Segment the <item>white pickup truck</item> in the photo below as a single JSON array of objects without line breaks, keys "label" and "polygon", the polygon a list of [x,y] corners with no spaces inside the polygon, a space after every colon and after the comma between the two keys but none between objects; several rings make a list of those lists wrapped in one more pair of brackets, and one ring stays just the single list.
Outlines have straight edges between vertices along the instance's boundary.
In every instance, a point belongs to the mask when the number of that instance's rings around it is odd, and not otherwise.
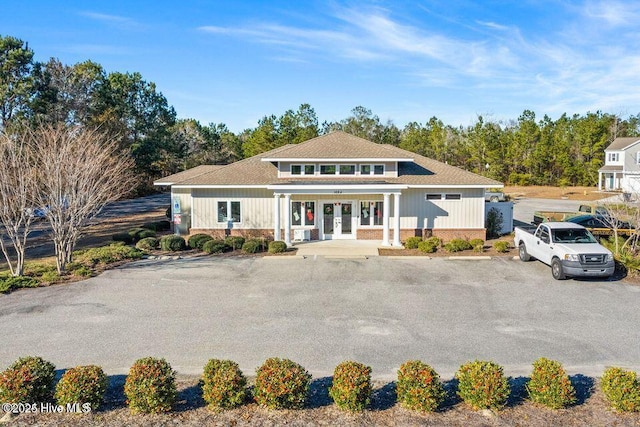
[{"label": "white pickup truck", "polygon": [[522,261],[528,261],[533,257],[551,266],[552,276],[559,281],[569,276],[574,277],[609,277],[614,273],[615,265],[612,253],[597,242],[595,238],[587,229],[580,225],[566,222],[545,222],[536,227],[515,227],[514,245],[519,248],[519,256]]}]

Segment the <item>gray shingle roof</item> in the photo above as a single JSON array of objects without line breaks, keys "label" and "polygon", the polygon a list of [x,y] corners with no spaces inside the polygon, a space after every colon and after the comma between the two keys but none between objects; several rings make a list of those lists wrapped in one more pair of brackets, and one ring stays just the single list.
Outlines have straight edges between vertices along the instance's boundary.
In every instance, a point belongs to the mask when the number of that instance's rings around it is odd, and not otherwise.
[{"label": "gray shingle roof", "polygon": [[[336,158],[355,159],[359,158],[400,159],[413,159],[413,161],[399,161],[398,177],[384,177],[376,176],[356,178],[357,182],[364,184],[402,184],[419,186],[424,185],[476,185],[490,187],[500,187],[503,183],[390,145],[376,143],[342,132],[333,132],[296,145],[289,144],[275,149],[186,179],[175,184],[180,186],[209,185],[233,186],[238,185],[252,185],[261,186],[282,184],[299,185],[302,178],[278,178],[276,164],[262,159],[309,158]],[[333,177],[304,178],[305,183],[326,184],[340,182]],[[350,185],[355,179],[348,179]]]},{"label": "gray shingle roof", "polygon": [[612,151],[616,151],[623,150],[629,146],[639,141],[640,141],[640,137],[619,137],[614,139],[614,141],[604,150]]},{"label": "gray shingle roof", "polygon": [[225,165],[201,165],[190,169],[183,171],[177,173],[163,178],[158,180],[154,181],[154,185],[171,185],[175,183],[187,180],[217,169],[222,167]]}]

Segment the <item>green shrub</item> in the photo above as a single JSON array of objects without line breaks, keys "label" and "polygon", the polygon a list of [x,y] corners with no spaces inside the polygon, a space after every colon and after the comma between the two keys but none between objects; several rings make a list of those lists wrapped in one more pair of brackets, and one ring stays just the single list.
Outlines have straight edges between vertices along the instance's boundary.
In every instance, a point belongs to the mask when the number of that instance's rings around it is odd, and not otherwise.
[{"label": "green shrub", "polygon": [[502,229],[504,221],[503,213],[494,207],[492,207],[487,213],[485,223],[485,227],[489,238],[495,238],[500,236]]},{"label": "green shrub", "polygon": [[124,260],[133,260],[142,258],[144,254],[143,252],[136,248],[116,243],[105,246],[96,248],[91,248],[74,252],[75,263],[85,265],[90,267],[100,263],[103,264],[109,264]]},{"label": "green shrub", "polygon": [[160,359],[148,357],[137,360],[131,368],[125,382],[124,390],[128,404],[132,413],[158,413],[170,411],[176,399],[177,395],[175,380],[175,374],[168,362],[164,359]]},{"label": "green shrub", "polygon": [[134,243],[144,238],[151,237],[156,237],[156,232],[153,230],[145,228],[133,228],[128,231],[128,233],[132,238]]},{"label": "green shrub", "polygon": [[15,289],[22,288],[27,288],[36,287],[40,286],[40,282],[36,279],[32,277],[24,276],[9,276],[7,277],[0,278],[0,293],[7,293]]},{"label": "green shrub", "polygon": [[408,237],[404,243],[404,247],[407,249],[417,249],[419,244],[424,240],[420,237],[415,236],[415,237]]},{"label": "green shrub", "polygon": [[264,243],[259,240],[255,239],[253,239],[246,241],[242,246],[242,250],[243,252],[251,254],[261,252],[265,249],[263,244]]},{"label": "green shrub", "polygon": [[474,252],[483,252],[484,248],[484,240],[477,238],[469,241],[469,242],[472,247]]},{"label": "green shrub", "polygon": [[458,252],[473,249],[473,245],[469,241],[462,239],[457,238],[453,239],[444,245],[444,249],[448,252]]},{"label": "green shrub", "polygon": [[496,241],[493,245],[493,246],[496,251],[500,253],[504,253],[508,252],[510,246],[508,241]]},{"label": "green shrub", "polygon": [[245,242],[245,238],[240,236],[229,236],[225,238],[225,243],[227,243],[232,249],[233,250],[241,249]]},{"label": "green shrub", "polygon": [[212,240],[214,239],[204,242],[203,247],[203,251],[209,254],[214,254],[226,252],[231,250],[231,247],[227,245],[224,241],[220,240]]},{"label": "green shrub", "polygon": [[640,381],[634,371],[630,371],[615,367],[610,367],[605,370],[601,379],[601,387],[604,395],[610,406],[617,411],[626,412],[636,412],[640,411]]},{"label": "green shrub", "polygon": [[188,238],[187,243],[188,247],[192,248],[193,249],[197,249],[202,250],[203,246],[206,241],[213,240],[213,237],[207,234],[202,233],[198,233],[193,235]]},{"label": "green shrub", "polygon": [[254,398],[259,405],[272,409],[299,409],[304,407],[311,380],[311,376],[302,366],[288,359],[268,358],[256,372],[257,374],[254,389]]},{"label": "green shrub", "polygon": [[442,241],[439,237],[433,236],[426,239],[424,240],[427,242],[428,242],[436,247],[436,248],[442,245]]},{"label": "green shrub", "polygon": [[397,392],[397,399],[400,404],[406,408],[424,412],[431,412],[436,411],[446,398],[446,393],[438,375],[430,366],[420,361],[415,360],[413,361],[408,361],[401,365],[398,371]]},{"label": "green shrub", "polygon": [[548,407],[552,409],[560,409],[571,405],[576,402],[575,389],[571,383],[569,378],[560,362],[544,358],[540,358],[533,363],[533,370],[529,382],[525,385],[531,401]]},{"label": "green shrub", "polygon": [[246,396],[246,379],[239,368],[238,364],[232,361],[212,359],[205,365],[202,381],[203,398],[208,405],[210,409],[216,410],[221,409],[230,409],[241,405],[245,402]]},{"label": "green shrub", "polygon": [[146,237],[137,242],[135,246],[136,248],[141,250],[148,251],[153,250],[157,248],[159,244],[159,240],[157,238],[153,237]]},{"label": "green shrub", "polygon": [[37,403],[49,401],[52,396],[54,379],[55,379],[55,366],[49,362],[39,357],[29,357],[20,358],[0,374],[0,402],[5,403]]},{"label": "green shrub", "polygon": [[420,251],[426,253],[431,253],[436,252],[437,248],[437,245],[434,245],[432,242],[428,241],[420,241],[417,247]]},{"label": "green shrub", "polygon": [[141,227],[147,229],[152,230],[157,232],[160,231],[165,231],[170,229],[171,222],[170,224],[170,222],[166,220],[162,220],[162,221],[151,222],[145,223]]},{"label": "green shrub", "polygon": [[88,267],[84,265],[74,265],[73,269],[69,268],[69,269],[74,275],[82,277],[90,277],[94,274],[92,270]]},{"label": "green shrub", "polygon": [[457,393],[461,399],[475,410],[482,409],[500,409],[505,405],[510,392],[510,390],[507,378],[503,374],[503,369],[501,366],[489,361],[476,361],[463,364],[456,373],[455,378],[459,381]]},{"label": "green shrub", "polygon": [[55,399],[59,405],[64,405],[77,403],[81,405],[88,402],[91,406],[91,410],[95,410],[102,404],[108,384],[108,379],[101,367],[93,365],[73,367],[65,372],[56,386]]},{"label": "green shrub", "polygon": [[181,236],[173,235],[165,235],[160,240],[160,248],[164,251],[181,251],[186,249],[186,245],[185,240]]},{"label": "green shrub", "polygon": [[278,253],[286,252],[287,248],[286,242],[282,241],[273,241],[268,243],[268,252],[273,254]]},{"label": "green shrub", "polygon": [[44,283],[54,283],[60,280],[61,278],[57,271],[46,271],[40,276],[40,280]]},{"label": "green shrub", "polygon": [[370,403],[370,398],[372,390],[371,381],[371,368],[361,363],[350,361],[344,361],[335,368],[332,384],[329,390],[329,395],[340,409],[354,412],[359,411],[363,411]]},{"label": "green shrub", "polygon": [[128,233],[117,233],[112,236],[112,240],[113,240],[117,242],[123,242],[127,244],[132,244],[134,241],[134,237],[132,236]]}]

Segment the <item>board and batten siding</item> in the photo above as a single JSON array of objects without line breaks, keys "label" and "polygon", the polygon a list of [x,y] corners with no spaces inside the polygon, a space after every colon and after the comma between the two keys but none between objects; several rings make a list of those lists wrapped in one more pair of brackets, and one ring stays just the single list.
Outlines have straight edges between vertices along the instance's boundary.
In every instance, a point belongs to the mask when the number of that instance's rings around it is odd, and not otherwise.
[{"label": "board and batten siding", "polygon": [[[241,206],[241,222],[232,224],[235,229],[272,229],[274,224],[273,210],[274,204],[273,192],[265,189],[192,189],[191,199],[193,204],[191,214],[192,228],[199,229],[227,229],[227,223],[217,223],[217,201],[239,201]],[[283,200],[281,200],[281,212],[284,212]]]},{"label": "board and batten siding", "polygon": [[[437,188],[435,189],[410,189],[402,191],[400,203],[401,222],[400,227],[404,229],[477,229],[484,228],[484,189],[467,189]],[[426,193],[433,194],[461,194],[461,200],[426,200]],[[393,209],[390,214],[393,215]]]}]

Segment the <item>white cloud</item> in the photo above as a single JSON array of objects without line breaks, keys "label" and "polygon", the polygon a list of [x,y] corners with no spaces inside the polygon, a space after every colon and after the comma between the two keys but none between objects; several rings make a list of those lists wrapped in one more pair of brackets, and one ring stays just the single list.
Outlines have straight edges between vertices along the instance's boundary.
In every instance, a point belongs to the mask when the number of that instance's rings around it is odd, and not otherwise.
[{"label": "white cloud", "polygon": [[584,13],[587,17],[602,21],[614,27],[637,25],[640,14],[640,7],[636,1],[621,2],[608,0],[604,1],[590,1],[585,4],[584,9]]},{"label": "white cloud", "polygon": [[106,14],[97,12],[87,11],[83,11],[78,14],[84,16],[93,20],[102,22],[108,25],[111,25],[121,29],[134,30],[140,30],[145,28],[144,25],[131,18],[117,15]]}]

